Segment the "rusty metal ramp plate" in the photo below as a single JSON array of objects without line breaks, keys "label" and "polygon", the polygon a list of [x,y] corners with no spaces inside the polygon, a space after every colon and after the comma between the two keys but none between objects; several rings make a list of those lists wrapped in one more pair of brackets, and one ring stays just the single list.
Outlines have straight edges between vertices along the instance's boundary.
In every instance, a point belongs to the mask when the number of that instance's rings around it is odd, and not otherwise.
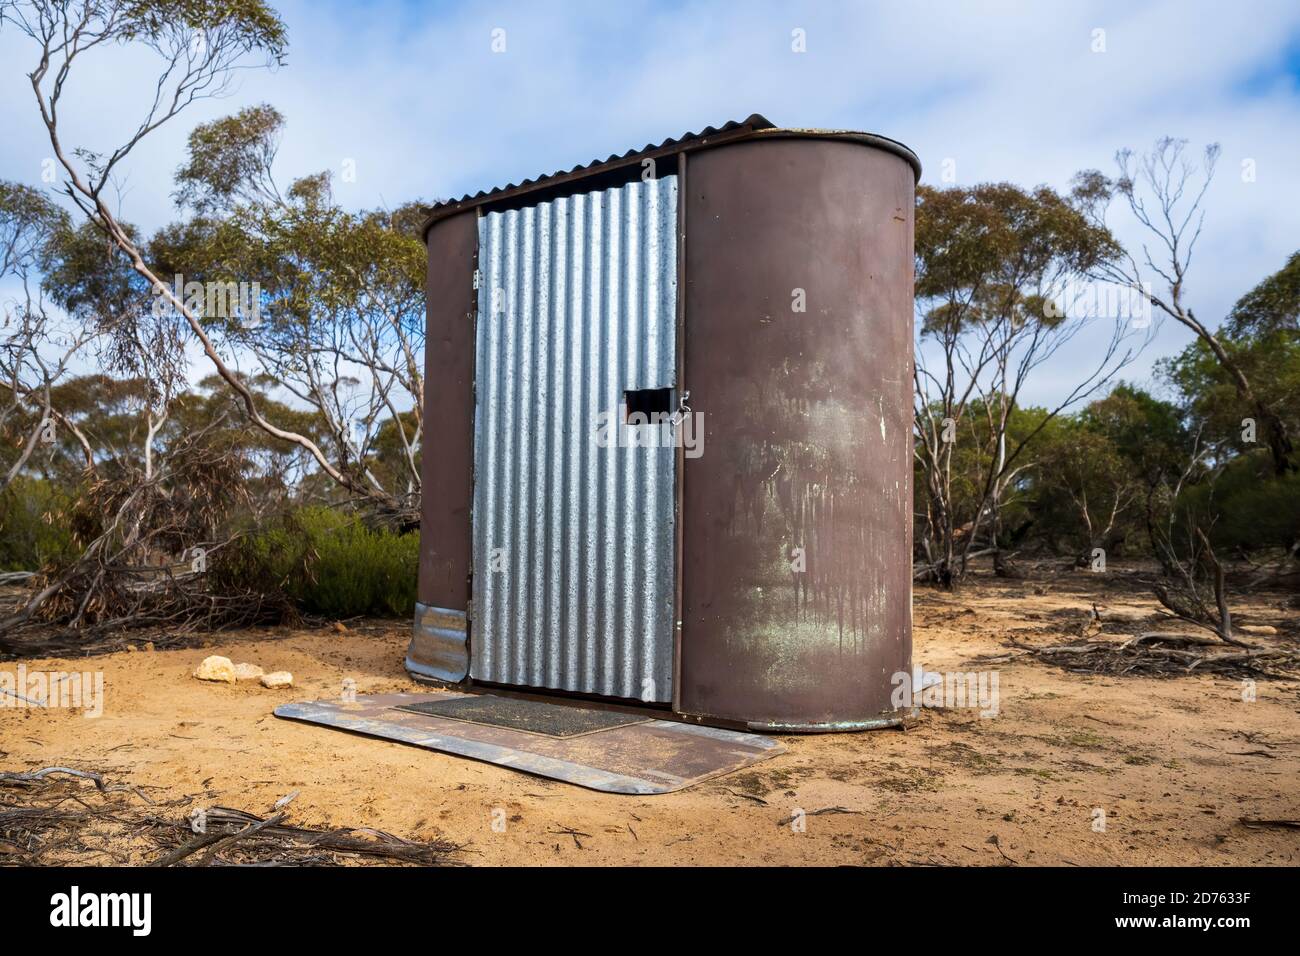
[{"label": "rusty metal ramp plate", "polygon": [[497,726],[555,737],[572,737],[648,721],[649,718],[626,713],[550,703],[535,700],[483,694],[444,700],[435,700],[400,706],[396,709],[436,717],[447,717],[475,723]]},{"label": "rusty metal ramp plate", "polygon": [[[336,728],[478,760],[604,792],[647,795],[674,792],[700,781],[732,772],[784,752],[784,746],[765,736],[661,720],[639,718],[563,737],[522,729],[478,722],[412,708],[422,705],[478,698],[482,695],[442,694],[386,694],[357,697],[354,702],[322,701],[285,704],[274,709],[275,716]],[[594,711],[604,717],[610,712]]]}]

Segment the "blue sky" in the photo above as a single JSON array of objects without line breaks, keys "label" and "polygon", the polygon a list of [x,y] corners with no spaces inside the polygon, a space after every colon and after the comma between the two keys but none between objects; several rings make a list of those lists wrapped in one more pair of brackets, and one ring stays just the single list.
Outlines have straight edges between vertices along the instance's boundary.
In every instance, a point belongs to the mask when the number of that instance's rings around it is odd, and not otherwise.
[{"label": "blue sky", "polygon": [[[194,124],[260,101],[276,104],[288,120],[278,171],[283,179],[355,161],[356,181],[336,183],[336,197],[352,206],[392,205],[412,198],[447,197],[550,171],[758,111],[781,125],[867,129],[904,141],[921,156],[927,182],[936,183],[945,158],[954,161],[957,184],[996,180],[1063,187],[1080,168],[1111,170],[1116,148],[1144,148],[1165,133],[1223,145],[1223,154],[1188,292],[1199,315],[1215,322],[1242,293],[1300,247],[1300,6],[1292,2],[1196,3],[663,3],[277,3],[290,29],[290,51],[283,69],[243,74],[232,97],[202,104],[151,138],[131,162],[120,203],[123,216],[148,228],[173,216],[169,196],[186,134]],[[119,104],[150,79],[150,61],[138,51],[107,51],[73,83],[65,125],[71,141],[94,147],[115,142],[132,117]],[[24,73],[32,67],[27,41],[6,29],[0,36],[0,177],[39,183],[41,161],[49,152]],[[1048,401],[1091,345],[1083,342],[1041,375],[1029,398]],[[1129,377],[1147,382],[1152,359],[1176,350],[1187,338],[1168,325]],[[1136,239],[1135,225],[1120,218],[1114,222],[1121,239]],[[790,49],[795,28],[806,32],[806,53]],[[1242,161],[1254,160],[1256,181],[1241,180]],[[505,30],[505,53],[491,50],[495,29]],[[1105,30],[1105,52],[1094,52],[1096,30]]]}]

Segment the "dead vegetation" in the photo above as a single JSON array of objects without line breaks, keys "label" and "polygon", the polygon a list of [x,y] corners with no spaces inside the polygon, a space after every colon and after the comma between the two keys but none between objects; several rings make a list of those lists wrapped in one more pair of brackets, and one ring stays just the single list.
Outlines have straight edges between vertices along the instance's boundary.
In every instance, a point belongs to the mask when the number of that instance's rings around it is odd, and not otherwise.
[{"label": "dead vegetation", "polygon": [[63,566],[45,568],[27,577],[27,592],[9,614],[0,613],[0,654],[52,653],[77,648],[86,652],[122,630],[159,629],[171,635],[294,620],[297,615],[292,603],[276,589],[257,590],[214,586],[214,576],[206,573],[238,536],[221,531],[232,509],[249,495],[243,478],[248,455],[221,437],[217,423],[179,441],[164,453],[148,456],[142,468],[126,460],[88,469],[86,490],[65,520],[70,522],[81,553]]},{"label": "dead vegetation", "polygon": [[1045,646],[1036,646],[1010,640],[1011,654],[980,658],[981,664],[1000,662],[1027,655],[1074,673],[1166,677],[1202,674],[1244,679],[1255,678],[1300,679],[1300,653],[1282,648],[1223,649],[1219,642],[1185,634],[1149,632],[1124,640],[1105,638]]},{"label": "dead vegetation", "polygon": [[201,805],[211,794],[185,796],[161,802],[151,799],[141,788],[122,783],[108,784],[100,773],[50,766],[37,771],[0,773],[0,865],[57,865],[72,861],[160,866],[334,866],[372,863],[435,865],[455,865],[460,847],[446,840],[415,841],[372,828],[315,829],[286,823],[293,794],[279,800],[265,818],[243,810]]},{"label": "dead vegetation", "polygon": [[152,864],[156,866],[192,865],[299,866],[328,866],[350,861],[443,865],[455,863],[450,857],[460,848],[446,841],[411,841],[374,828],[340,828],[320,830],[286,824],[287,813],[282,810],[262,818],[248,812],[215,806],[202,812],[202,834],[194,834],[195,820],[155,820],[150,836],[161,846],[171,849]]},{"label": "dead vegetation", "polygon": [[[1143,565],[1094,576],[1081,571],[1046,571],[1039,565],[1032,570],[1032,595],[1078,600],[1076,607],[1058,607],[1049,612],[1023,611],[996,633],[1006,651],[975,656],[969,663],[985,666],[1025,659],[1035,660],[1079,674],[1169,678],[1208,675],[1232,679],[1300,680],[1300,637],[1291,618],[1253,613],[1246,619],[1253,622],[1272,620],[1278,625],[1228,623],[1226,639],[1219,623],[1231,617],[1171,610],[1169,602],[1157,595],[1161,607],[1151,608],[1149,597],[1153,594],[1151,570]],[[1289,606],[1286,590],[1261,587],[1250,593],[1254,600],[1264,599],[1277,608]],[[922,592],[917,604],[923,614],[931,612],[929,597]],[[1216,560],[1217,594],[1223,594],[1223,570]],[[1028,636],[1037,635],[1058,639],[1046,644],[1030,643]],[[1014,582],[1001,589],[1023,599]],[[958,614],[975,615],[968,607]],[[1124,605],[1144,608],[1123,610]]]}]

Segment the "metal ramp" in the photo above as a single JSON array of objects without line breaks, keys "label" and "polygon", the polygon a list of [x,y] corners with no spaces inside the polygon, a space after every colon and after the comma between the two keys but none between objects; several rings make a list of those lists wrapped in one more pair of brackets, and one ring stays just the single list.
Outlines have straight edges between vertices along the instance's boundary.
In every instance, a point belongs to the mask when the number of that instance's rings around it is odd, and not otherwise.
[{"label": "metal ramp", "polygon": [[[604,792],[647,795],[674,792],[704,780],[738,770],[782,753],[785,747],[765,736],[560,703],[540,703],[540,707],[574,711],[569,717],[528,706],[539,702],[487,695],[398,693],[356,697],[354,702],[322,701],[285,704],[274,709],[275,716],[321,725],[478,760]],[[511,710],[520,716],[513,727],[501,723]],[[496,709],[489,701],[504,701],[507,706]]]}]

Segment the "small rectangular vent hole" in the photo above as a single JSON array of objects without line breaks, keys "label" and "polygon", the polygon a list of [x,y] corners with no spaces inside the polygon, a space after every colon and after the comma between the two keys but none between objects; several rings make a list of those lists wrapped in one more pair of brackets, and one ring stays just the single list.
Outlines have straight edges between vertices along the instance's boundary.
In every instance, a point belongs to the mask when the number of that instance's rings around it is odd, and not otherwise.
[{"label": "small rectangular vent hole", "polygon": [[663,388],[631,389],[625,391],[624,397],[625,423],[632,424],[657,424],[668,420],[673,412],[671,387]]}]

